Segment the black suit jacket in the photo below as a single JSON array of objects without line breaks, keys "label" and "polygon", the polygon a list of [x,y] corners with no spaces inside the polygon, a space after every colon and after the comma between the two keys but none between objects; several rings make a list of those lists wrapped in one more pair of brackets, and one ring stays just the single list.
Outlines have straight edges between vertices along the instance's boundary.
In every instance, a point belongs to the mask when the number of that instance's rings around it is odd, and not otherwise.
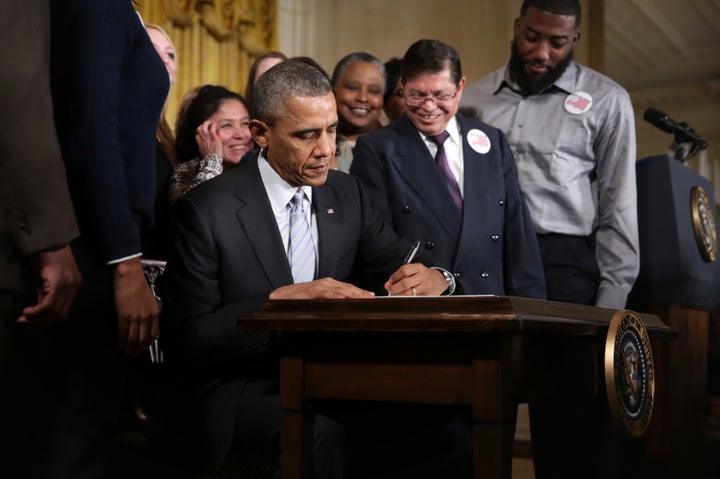
[{"label": "black suit jacket", "polygon": [[[381,215],[398,233],[412,240],[419,240],[425,249],[440,261],[450,265],[464,294],[488,294],[524,296],[544,299],[546,295],[545,278],[535,231],[519,186],[511,150],[503,133],[489,125],[457,114],[462,141],[464,170],[464,207],[461,216],[453,202],[439,170],[417,130],[406,114],[386,127],[361,136],[353,152],[354,159],[350,172],[360,178]],[[491,143],[486,153],[474,150],[468,143],[468,133],[474,129],[484,132]]]},{"label": "black suit jacket", "polygon": [[[236,332],[235,322],[262,304],[273,290],[293,282],[290,268],[280,234],[259,172],[257,158],[194,188],[176,203],[174,213],[176,219],[175,248],[167,264],[165,302],[161,329],[169,363],[181,368],[183,381],[198,394],[202,439],[212,462],[224,457],[231,443],[237,398],[247,380],[258,377],[277,378],[276,366],[269,352],[248,353],[262,334]],[[355,265],[385,279],[400,266],[400,262],[410,246],[410,242],[398,236],[383,223],[356,178],[331,170],[326,183],[313,189],[312,205],[318,230],[318,278],[329,277],[339,280],[349,279]]]}]

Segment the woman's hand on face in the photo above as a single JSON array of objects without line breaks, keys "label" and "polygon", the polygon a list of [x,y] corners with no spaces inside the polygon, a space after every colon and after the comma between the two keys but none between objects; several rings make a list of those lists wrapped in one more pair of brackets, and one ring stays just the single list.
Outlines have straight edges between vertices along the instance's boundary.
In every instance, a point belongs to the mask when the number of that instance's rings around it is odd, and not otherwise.
[{"label": "woman's hand on face", "polygon": [[223,155],[223,145],[218,135],[217,124],[210,120],[206,120],[197,128],[195,137],[201,157],[204,157],[214,153],[222,157]]}]

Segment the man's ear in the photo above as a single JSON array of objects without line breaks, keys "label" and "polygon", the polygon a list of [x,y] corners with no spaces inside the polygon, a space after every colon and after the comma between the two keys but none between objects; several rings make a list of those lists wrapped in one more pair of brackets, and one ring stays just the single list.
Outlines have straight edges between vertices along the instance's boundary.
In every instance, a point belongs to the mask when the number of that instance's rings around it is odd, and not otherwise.
[{"label": "man's ear", "polygon": [[269,142],[268,138],[269,128],[267,124],[262,121],[255,119],[251,119],[248,127],[255,142],[260,148],[266,148]]}]

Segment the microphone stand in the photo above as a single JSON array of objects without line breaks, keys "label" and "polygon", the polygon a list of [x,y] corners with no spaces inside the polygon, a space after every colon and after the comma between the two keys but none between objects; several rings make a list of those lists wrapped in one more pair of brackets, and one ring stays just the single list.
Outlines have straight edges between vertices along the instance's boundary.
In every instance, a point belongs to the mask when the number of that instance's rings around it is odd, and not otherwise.
[{"label": "microphone stand", "polygon": [[[670,146],[668,152],[668,156],[684,164],[699,153],[707,148],[708,146],[707,142],[701,139],[688,141],[682,141],[687,140],[687,136],[675,133],[673,142]],[[686,131],[694,132],[687,123],[683,122],[679,125],[684,127]]]}]

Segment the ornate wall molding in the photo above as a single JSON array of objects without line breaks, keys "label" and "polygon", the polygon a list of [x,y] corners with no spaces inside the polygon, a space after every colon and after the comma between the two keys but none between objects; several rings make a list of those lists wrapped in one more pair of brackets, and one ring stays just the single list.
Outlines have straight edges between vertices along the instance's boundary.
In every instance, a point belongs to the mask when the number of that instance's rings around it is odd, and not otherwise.
[{"label": "ornate wall molding", "polygon": [[170,125],[174,124],[177,109],[185,92],[196,86],[206,84],[219,84],[237,92],[243,92],[249,68],[255,56],[266,51],[277,49],[277,6],[275,0],[143,0],[137,7],[146,22],[156,24],[165,29],[172,40],[177,52],[178,70],[176,83],[171,90],[166,107],[166,112]]},{"label": "ornate wall molding", "polygon": [[174,25],[182,28],[189,27],[192,23],[192,14],[195,10],[195,6],[196,0],[162,0],[164,9],[168,19],[172,21]]},{"label": "ornate wall molding", "polygon": [[643,110],[648,107],[659,105],[663,105],[667,107],[686,107],[694,105],[699,105],[706,106],[720,103],[720,80],[709,80],[707,81],[690,83],[676,84],[653,88],[631,90],[630,92],[633,104],[638,110]]},{"label": "ornate wall molding", "polygon": [[[162,0],[163,6],[168,19],[177,27],[182,28],[190,27],[194,21],[199,21],[218,42],[237,40],[241,48],[247,49],[254,54],[267,50],[274,41],[273,37],[276,29],[276,9],[273,2],[268,0]],[[256,29],[261,33],[260,37],[264,40],[260,42],[253,38]]]}]

